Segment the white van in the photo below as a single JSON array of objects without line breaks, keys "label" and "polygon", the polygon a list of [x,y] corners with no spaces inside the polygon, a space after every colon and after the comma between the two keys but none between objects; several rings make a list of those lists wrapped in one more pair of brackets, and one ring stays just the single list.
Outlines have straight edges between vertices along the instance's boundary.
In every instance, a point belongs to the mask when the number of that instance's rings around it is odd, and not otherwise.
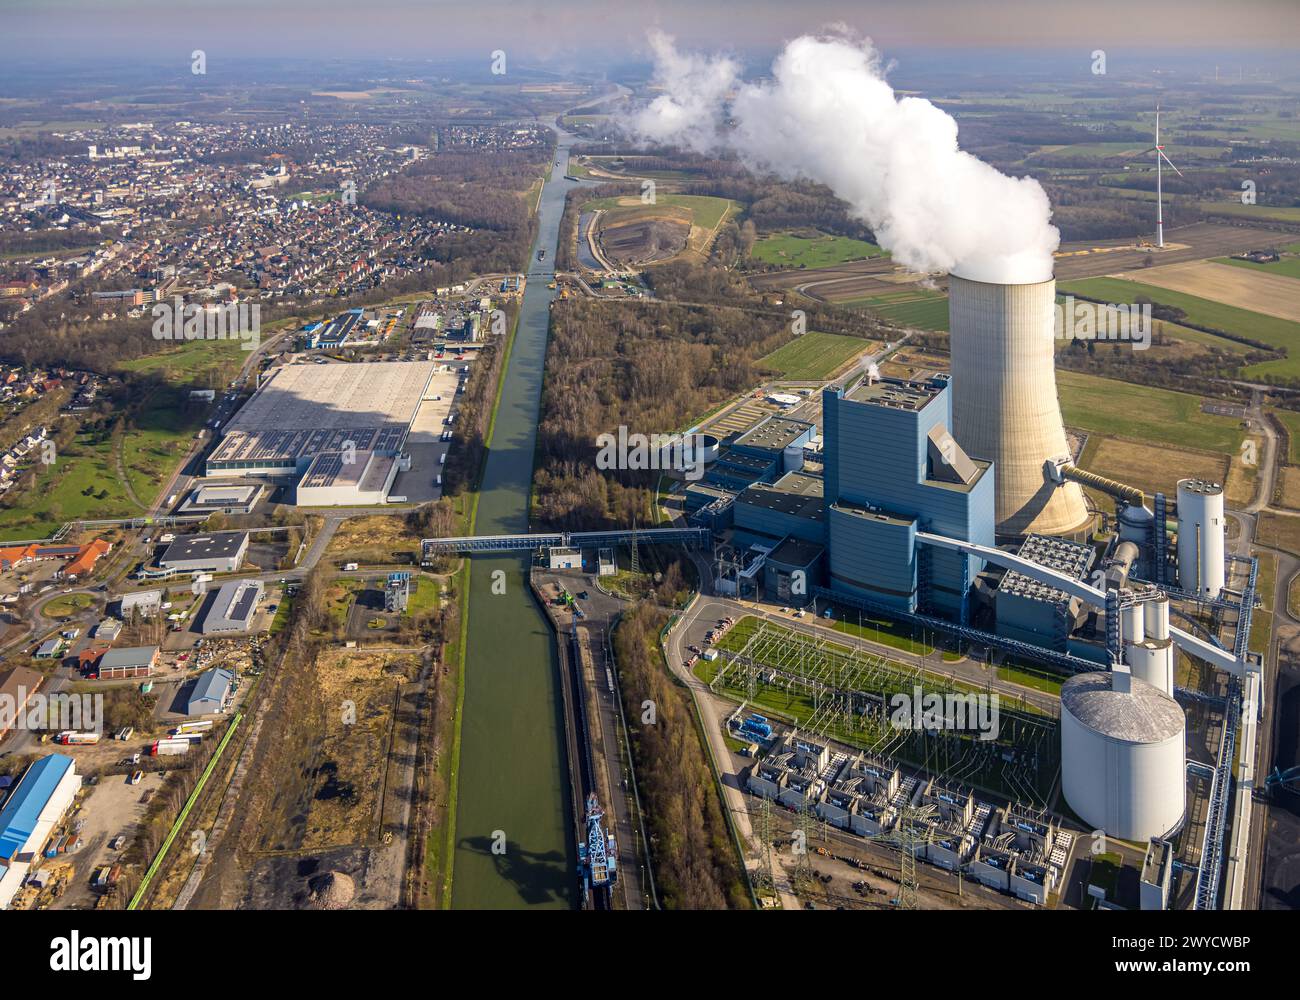
[{"label": "white van", "polygon": [[442,475],[439,473],[436,477],[435,485],[441,488],[442,484]]},{"label": "white van", "polygon": [[440,465],[445,465],[447,458],[447,453],[442,453],[439,462]]}]

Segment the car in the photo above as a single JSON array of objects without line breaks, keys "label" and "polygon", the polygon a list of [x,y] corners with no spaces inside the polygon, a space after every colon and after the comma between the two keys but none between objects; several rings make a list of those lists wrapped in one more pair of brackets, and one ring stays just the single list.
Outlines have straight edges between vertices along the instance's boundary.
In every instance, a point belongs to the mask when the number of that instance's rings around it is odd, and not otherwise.
[{"label": "car", "polygon": [[138,765],[141,759],[141,752],[136,752],[131,755],[130,760],[130,765]]},{"label": "car", "polygon": [[109,849],[114,851],[121,850],[126,841],[125,835],[119,834],[110,841],[108,845]]},{"label": "car", "polygon": [[144,774],[143,770],[138,770],[130,776],[129,783],[132,785],[137,785],[142,781]]}]

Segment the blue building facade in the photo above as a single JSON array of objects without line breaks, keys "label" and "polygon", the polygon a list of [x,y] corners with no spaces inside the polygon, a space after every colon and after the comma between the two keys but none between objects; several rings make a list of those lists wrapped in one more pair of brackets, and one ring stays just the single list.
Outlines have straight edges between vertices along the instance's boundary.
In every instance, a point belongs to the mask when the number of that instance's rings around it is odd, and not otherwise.
[{"label": "blue building facade", "polygon": [[950,435],[951,399],[946,375],[915,381],[874,377],[823,391],[824,480],[830,587],[907,611],[925,610],[965,621],[969,589],[984,560],[915,544],[916,532],[929,532],[992,546],[995,541],[994,470],[991,462],[967,455]]}]

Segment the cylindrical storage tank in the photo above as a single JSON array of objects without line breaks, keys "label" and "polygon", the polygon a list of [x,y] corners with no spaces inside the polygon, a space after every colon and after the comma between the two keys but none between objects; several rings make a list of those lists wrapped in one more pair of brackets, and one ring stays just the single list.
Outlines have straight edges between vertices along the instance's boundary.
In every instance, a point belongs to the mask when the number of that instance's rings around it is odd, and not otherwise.
[{"label": "cylindrical storage tank", "polygon": [[1140,547],[1144,547],[1149,544],[1151,527],[1154,520],[1152,512],[1143,506],[1128,504],[1120,513],[1118,517],[1119,528],[1118,532],[1121,541],[1134,543]]},{"label": "cylindrical storage tank", "polygon": [[683,443],[683,449],[688,462],[692,464],[698,464],[701,460],[704,465],[712,463],[718,458],[720,441],[715,435],[697,432],[692,434],[687,434]]},{"label": "cylindrical storage tank", "polygon": [[1083,528],[1090,520],[1080,486],[1073,481],[1051,482],[1044,471],[1047,462],[1070,459],[1057,393],[1054,364],[1054,279],[1021,284],[998,284],[949,275],[950,338],[953,435],[969,456],[995,462],[995,517],[998,536],[1019,536],[1027,533],[1068,534]]},{"label": "cylindrical storage tank", "polygon": [[1114,690],[1110,672],[1090,672],[1073,676],[1061,687],[1062,789],[1071,808],[1090,826],[1116,838],[1141,842],[1169,834],[1181,823],[1185,810],[1185,715],[1173,698],[1140,678],[1131,678],[1128,692]]},{"label": "cylindrical storage tank", "polygon": [[1169,638],[1169,597],[1162,592],[1158,597],[1144,602],[1144,631],[1146,639],[1164,640]]},{"label": "cylindrical storage tank", "polygon": [[1136,603],[1120,608],[1121,634],[1122,640],[1126,642],[1141,642],[1144,638],[1144,612],[1141,603]]},{"label": "cylindrical storage tank", "polygon": [[1225,529],[1223,488],[1221,484],[1195,479],[1183,479],[1177,483],[1178,538],[1177,545],[1179,587],[1207,599],[1218,598],[1225,584]]},{"label": "cylindrical storage tank", "polygon": [[784,448],[783,453],[783,470],[786,472],[798,471],[802,469],[804,465],[804,448],[802,444],[793,444]]},{"label": "cylindrical storage tank", "polygon": [[1133,677],[1145,681],[1169,696],[1173,694],[1173,677],[1174,649],[1172,641],[1167,637],[1163,639],[1149,638],[1139,643],[1130,643],[1125,645],[1125,662],[1130,666]]}]

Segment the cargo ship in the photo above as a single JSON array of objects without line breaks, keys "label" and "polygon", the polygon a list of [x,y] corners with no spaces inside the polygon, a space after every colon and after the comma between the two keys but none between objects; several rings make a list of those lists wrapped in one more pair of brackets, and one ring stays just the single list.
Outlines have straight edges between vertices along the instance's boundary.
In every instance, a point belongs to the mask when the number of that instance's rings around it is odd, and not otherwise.
[{"label": "cargo ship", "polygon": [[593,895],[603,895],[615,884],[617,877],[617,851],[615,838],[612,833],[606,834],[603,824],[604,815],[596,795],[592,793],[588,796],[585,826],[585,839],[578,844],[579,873],[583,890],[584,904]]}]

